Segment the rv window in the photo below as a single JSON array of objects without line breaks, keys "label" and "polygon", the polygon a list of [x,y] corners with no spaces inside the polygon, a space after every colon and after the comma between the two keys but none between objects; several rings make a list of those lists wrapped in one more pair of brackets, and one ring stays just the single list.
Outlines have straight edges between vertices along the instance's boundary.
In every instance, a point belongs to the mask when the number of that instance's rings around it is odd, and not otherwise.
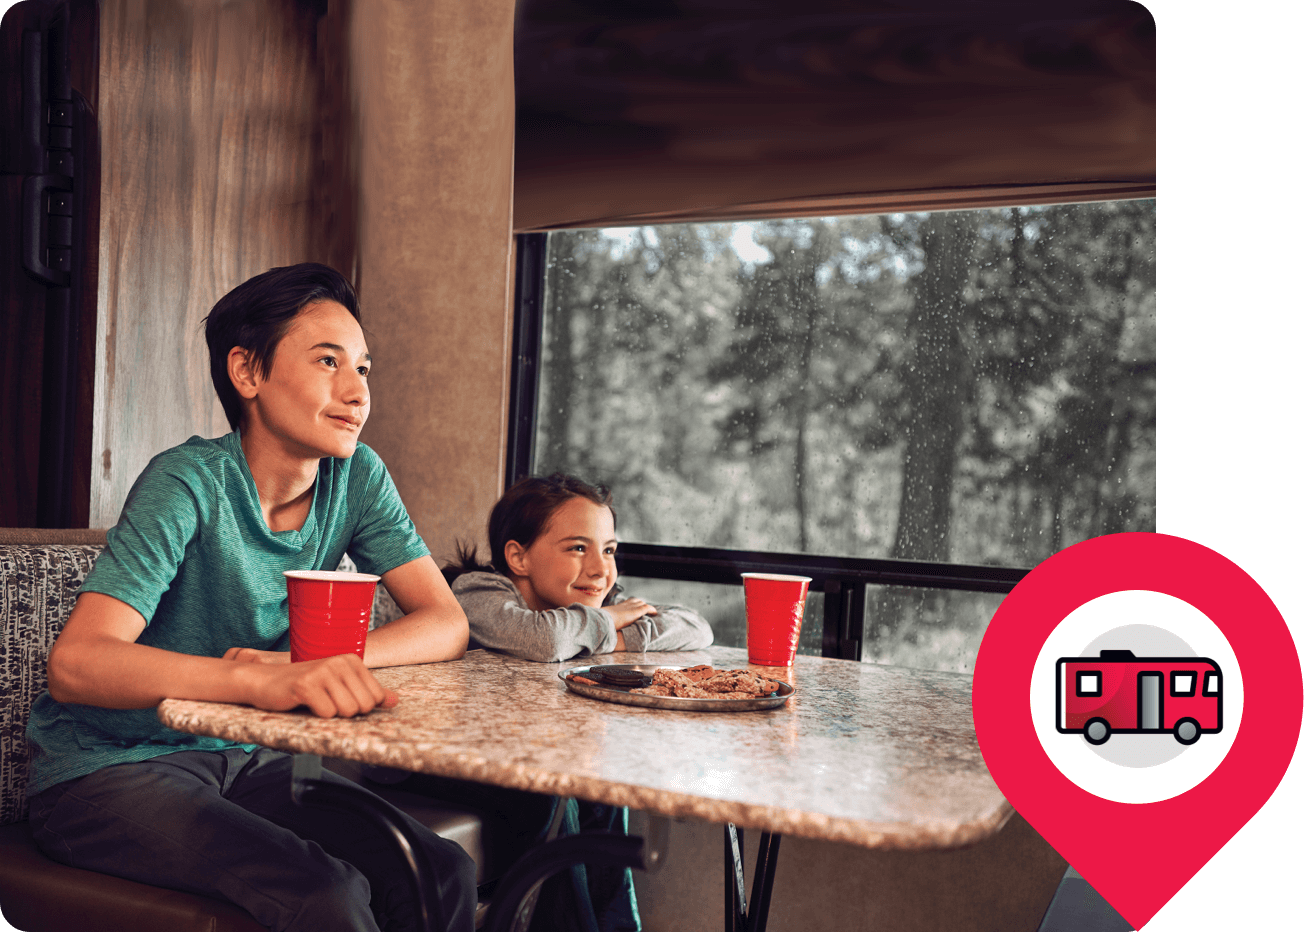
[{"label": "rv window", "polygon": [[[541,340],[531,454],[514,473],[564,471],[609,484],[615,493],[621,539],[646,544],[1026,568],[1079,541],[1106,533],[1155,530],[1155,201],[1137,200],[1012,208],[549,232],[541,272]],[[876,593],[870,588],[859,656],[891,663],[963,644],[968,670],[989,615],[958,622],[931,600]]]},{"label": "rv window", "polygon": [[1171,674],[1171,695],[1175,697],[1182,696],[1193,696],[1195,691],[1195,683],[1196,675],[1193,673],[1179,673],[1175,672]]},{"label": "rv window", "polygon": [[1203,692],[1204,696],[1217,696],[1219,693],[1219,675],[1215,673],[1207,673],[1205,677],[1205,682]]},{"label": "rv window", "polygon": [[1099,671],[1078,671],[1077,676],[1077,695],[1084,697],[1099,697],[1101,693],[1101,680]]}]

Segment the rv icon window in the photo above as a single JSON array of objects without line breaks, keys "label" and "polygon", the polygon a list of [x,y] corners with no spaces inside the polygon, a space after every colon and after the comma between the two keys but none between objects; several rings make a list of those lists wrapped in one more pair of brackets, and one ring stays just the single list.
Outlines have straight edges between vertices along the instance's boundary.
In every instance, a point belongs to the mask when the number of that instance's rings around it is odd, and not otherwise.
[{"label": "rv icon window", "polygon": [[1101,697],[1101,676],[1099,671],[1077,671],[1077,695],[1081,697]]},{"label": "rv icon window", "polygon": [[1172,672],[1171,677],[1171,695],[1175,697],[1187,697],[1194,696],[1196,675],[1194,672]]},{"label": "rv icon window", "polygon": [[1203,696],[1215,696],[1219,695],[1219,674],[1210,672],[1206,674],[1203,692]]}]

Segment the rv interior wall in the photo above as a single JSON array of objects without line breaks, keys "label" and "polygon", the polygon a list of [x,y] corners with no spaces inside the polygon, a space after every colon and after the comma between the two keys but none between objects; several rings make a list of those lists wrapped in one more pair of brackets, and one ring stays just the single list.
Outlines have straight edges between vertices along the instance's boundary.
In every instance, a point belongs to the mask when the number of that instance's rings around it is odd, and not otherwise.
[{"label": "rv interior wall", "polygon": [[[92,0],[24,0],[0,5],[0,269],[0,523],[7,526],[84,527],[88,523],[99,221],[97,111],[98,101],[98,5]],[[59,260],[51,262],[44,248],[65,237]],[[57,190],[60,205],[56,222],[48,212]],[[47,119],[55,113],[63,129],[52,129]],[[35,233],[36,252],[27,251]]]},{"label": "rv interior wall", "polygon": [[508,0],[474,3],[407,3],[396,0],[375,0],[356,4],[350,37],[359,150],[359,290],[375,364],[371,384],[375,404],[364,438],[384,459],[417,527],[437,558],[451,557],[454,537],[479,538],[488,512],[501,492],[510,334],[509,302],[514,114],[512,46],[514,4]]},{"label": "rv interior wall", "polygon": [[[781,839],[769,917],[769,928],[824,932],[858,929],[890,929],[894,932],[987,932],[991,930],[1030,932],[1037,930],[1068,864],[1018,814],[993,837],[970,847],[940,851],[880,851],[795,837]],[[677,819],[671,822],[668,859],[659,873],[634,872],[643,927],[650,932],[715,932],[724,928],[722,877],[724,844],[722,826]],[[759,830],[744,831],[746,889],[751,897]],[[631,813],[631,832],[645,831],[646,814]]]},{"label": "rv interior wall", "polygon": [[388,1],[309,4],[292,0],[211,2],[105,0],[101,9],[101,128],[104,163],[91,526],[113,525],[130,485],[151,456],[195,434],[215,437],[228,429],[211,388],[200,321],[217,298],[247,277],[274,266],[313,259],[356,275],[374,357],[374,413],[363,437],[386,461],[417,525],[437,556],[450,551],[454,534],[476,535],[500,490],[509,322],[513,111],[512,2],[415,5]]},{"label": "rv interior wall", "polygon": [[216,436],[229,430],[211,386],[201,321],[217,298],[239,282],[270,267],[312,259],[331,261],[336,252],[321,242],[335,229],[320,212],[322,179],[317,151],[322,96],[317,67],[317,15],[295,0],[212,2],[103,0],[101,11],[99,124],[103,157],[99,292],[90,525],[112,526],[133,481],[152,456],[192,435]]}]

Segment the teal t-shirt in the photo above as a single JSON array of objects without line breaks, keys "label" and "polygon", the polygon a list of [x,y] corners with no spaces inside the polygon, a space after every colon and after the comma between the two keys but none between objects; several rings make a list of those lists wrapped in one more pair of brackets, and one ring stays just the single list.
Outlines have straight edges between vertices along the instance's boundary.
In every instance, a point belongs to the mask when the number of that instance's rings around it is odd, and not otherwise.
[{"label": "teal t-shirt", "polygon": [[[301,530],[271,532],[263,519],[256,488],[236,432],[212,441],[196,437],[155,457],[133,485],[117,525],[107,533],[107,545],[79,591],[105,593],[134,607],[148,622],[137,642],[185,654],[220,657],[233,645],[268,650],[288,650],[288,619],[284,570],[335,569],[347,551],[361,571],[379,575],[429,553],[415,529],[381,460],[362,443],[348,459],[324,458],[320,463],[311,509]],[[143,760],[177,751],[251,746],[173,731],[159,723],[154,709],[118,710],[55,701],[46,691],[34,703],[26,734],[35,747],[29,778],[29,794],[114,764]]]}]

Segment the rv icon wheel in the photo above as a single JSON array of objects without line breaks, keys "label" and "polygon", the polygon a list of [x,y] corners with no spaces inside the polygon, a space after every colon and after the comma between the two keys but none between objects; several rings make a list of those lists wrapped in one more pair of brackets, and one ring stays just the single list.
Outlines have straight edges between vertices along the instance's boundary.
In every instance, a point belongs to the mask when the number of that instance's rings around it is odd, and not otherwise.
[{"label": "rv icon wheel", "polygon": [[1174,735],[1177,741],[1184,745],[1192,745],[1198,740],[1201,734],[1201,729],[1199,723],[1195,720],[1191,718],[1184,718],[1177,723],[1174,731]]},{"label": "rv icon wheel", "polygon": [[1087,723],[1084,731],[1084,735],[1087,741],[1094,745],[1102,745],[1108,740],[1111,734],[1112,730],[1108,722],[1102,718],[1094,718]]}]

